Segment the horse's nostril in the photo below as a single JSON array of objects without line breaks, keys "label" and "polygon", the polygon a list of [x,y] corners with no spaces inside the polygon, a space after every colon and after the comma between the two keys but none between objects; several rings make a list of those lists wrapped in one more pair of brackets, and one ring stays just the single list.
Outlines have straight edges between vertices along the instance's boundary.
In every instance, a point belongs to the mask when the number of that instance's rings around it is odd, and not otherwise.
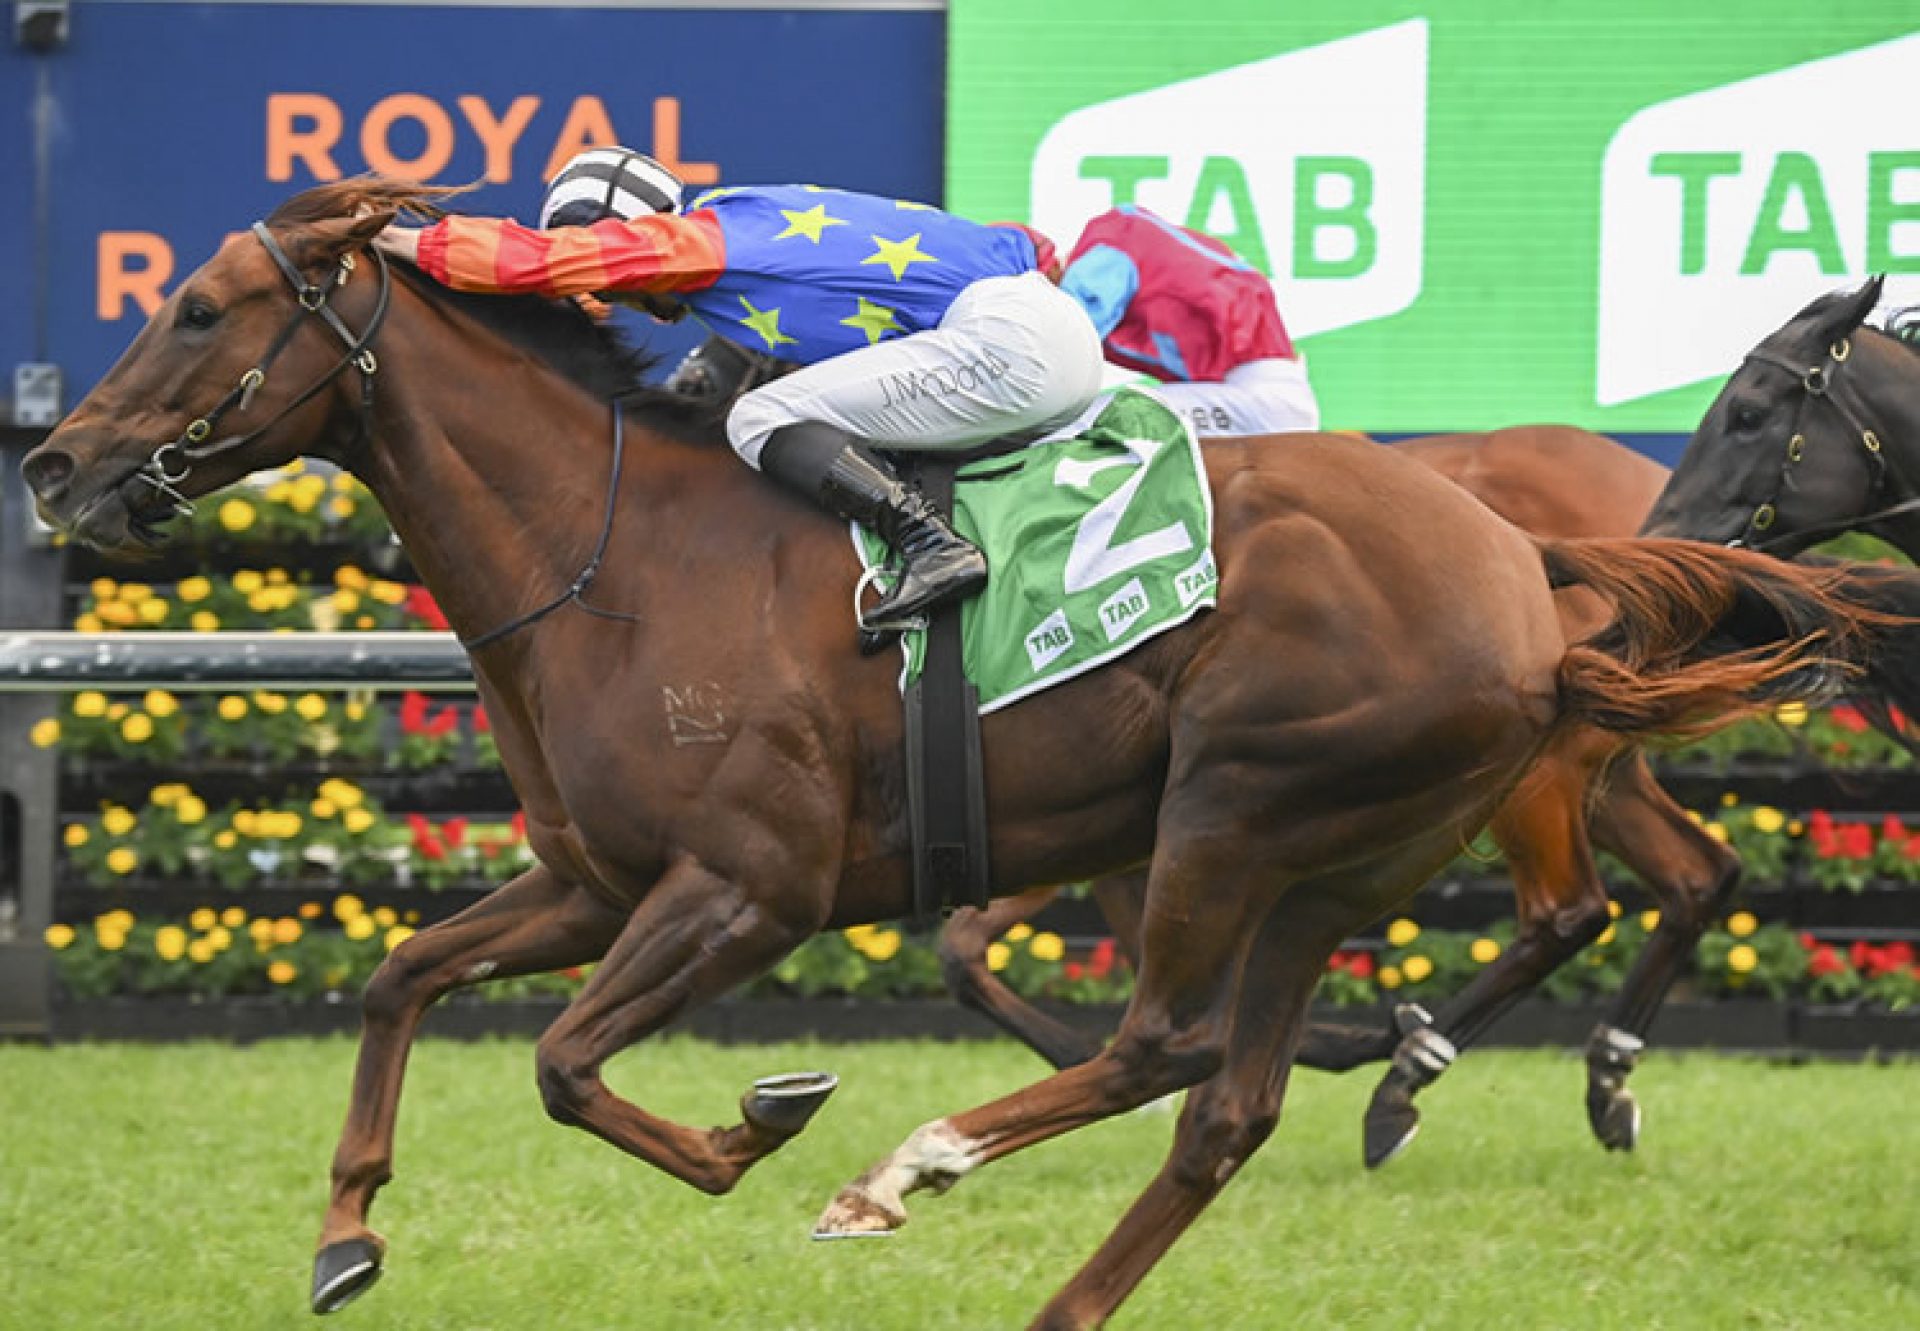
[{"label": "horse's nostril", "polygon": [[38,497],[51,500],[62,491],[70,481],[75,471],[75,463],[70,455],[62,451],[42,449],[32,452],[22,461],[22,474],[27,484]]}]

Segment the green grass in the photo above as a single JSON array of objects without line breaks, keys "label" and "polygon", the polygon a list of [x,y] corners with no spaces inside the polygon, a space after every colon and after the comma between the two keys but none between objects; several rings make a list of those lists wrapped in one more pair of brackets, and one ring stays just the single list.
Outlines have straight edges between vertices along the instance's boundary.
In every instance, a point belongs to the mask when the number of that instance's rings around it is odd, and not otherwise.
[{"label": "green grass", "polygon": [[[1920,1201],[1913,1161],[1920,1130],[1920,1065],[1787,1067],[1701,1056],[1654,1056],[1635,1078],[1649,1117],[1636,1157],[1605,1156],[1586,1135],[1578,1061],[1550,1054],[1469,1056],[1428,1098],[1423,1138],[1378,1176],[1359,1168],[1358,1119],[1372,1078],[1299,1074],[1281,1130],[1120,1312],[1119,1328],[1193,1328],[1846,1328],[1920,1325]],[[913,1223],[890,1241],[810,1245],[808,1226],[833,1191],[920,1123],[1030,1080],[1039,1065],[1007,1044],[721,1049],[673,1039],[616,1062],[613,1083],[652,1109],[690,1123],[730,1122],[736,1097],[754,1075],[821,1066],[841,1073],[844,1087],[805,1136],[755,1170],[732,1197],[711,1200],[541,1114],[528,1042],[425,1043],[416,1051],[401,1118],[397,1171],[373,1218],[392,1243],[387,1280],[330,1324],[387,1331],[643,1328],[894,1329],[1021,1327],[1097,1244],[1160,1162],[1172,1119],[1131,1114],[981,1171],[944,1198],[912,1198]],[[0,1326],[27,1329],[255,1331],[315,1324],[304,1311],[310,1258],[351,1069],[351,1044],[336,1040],[258,1046],[0,1048]]]}]

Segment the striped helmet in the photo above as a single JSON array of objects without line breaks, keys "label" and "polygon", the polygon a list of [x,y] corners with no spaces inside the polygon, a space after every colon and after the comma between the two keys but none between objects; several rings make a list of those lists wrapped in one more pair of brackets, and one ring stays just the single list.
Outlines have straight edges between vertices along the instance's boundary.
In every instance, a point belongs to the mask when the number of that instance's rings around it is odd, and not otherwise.
[{"label": "striped helmet", "polygon": [[586,150],[572,158],[552,180],[542,203],[539,227],[585,226],[611,217],[628,221],[638,216],[677,212],[682,205],[683,186],[680,180],[653,158],[629,149],[616,146]]}]

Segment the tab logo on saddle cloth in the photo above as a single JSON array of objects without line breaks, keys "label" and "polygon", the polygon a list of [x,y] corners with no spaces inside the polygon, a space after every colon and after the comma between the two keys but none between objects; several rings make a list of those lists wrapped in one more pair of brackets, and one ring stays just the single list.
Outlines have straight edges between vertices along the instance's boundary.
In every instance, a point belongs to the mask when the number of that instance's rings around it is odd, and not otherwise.
[{"label": "tab logo on saddle cloth", "polygon": [[1729,373],[1756,340],[1817,294],[1885,272],[1887,308],[1920,303],[1920,133],[1912,110],[1920,78],[1920,33],[1648,106],[1621,124],[1606,150],[1603,170],[1596,401],[1612,405]]},{"label": "tab logo on saddle cloth", "polygon": [[1081,108],[1055,122],[1036,148],[1031,175],[1031,220],[1050,237],[1076,237],[1090,218],[1118,204],[1133,203],[1218,238],[1273,281],[1290,331],[1298,337],[1390,316],[1409,307],[1422,291],[1426,169],[1428,21],[1415,19]]}]

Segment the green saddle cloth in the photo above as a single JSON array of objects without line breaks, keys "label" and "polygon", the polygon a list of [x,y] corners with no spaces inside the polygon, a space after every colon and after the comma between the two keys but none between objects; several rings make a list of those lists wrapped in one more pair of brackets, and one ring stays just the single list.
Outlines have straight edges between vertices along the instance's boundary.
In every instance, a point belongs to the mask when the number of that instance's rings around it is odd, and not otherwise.
[{"label": "green saddle cloth", "polygon": [[[991,572],[986,590],[962,606],[963,666],[978,691],[983,715],[1104,664],[1216,604],[1217,574],[1211,552],[1212,502],[1197,441],[1181,417],[1150,393],[1123,387],[1082,434],[966,465],[956,476],[955,527],[985,551]],[[924,643],[924,632],[904,634],[903,688],[918,674]],[[878,538],[856,526],[855,543],[867,567],[885,563],[887,551]]]}]

